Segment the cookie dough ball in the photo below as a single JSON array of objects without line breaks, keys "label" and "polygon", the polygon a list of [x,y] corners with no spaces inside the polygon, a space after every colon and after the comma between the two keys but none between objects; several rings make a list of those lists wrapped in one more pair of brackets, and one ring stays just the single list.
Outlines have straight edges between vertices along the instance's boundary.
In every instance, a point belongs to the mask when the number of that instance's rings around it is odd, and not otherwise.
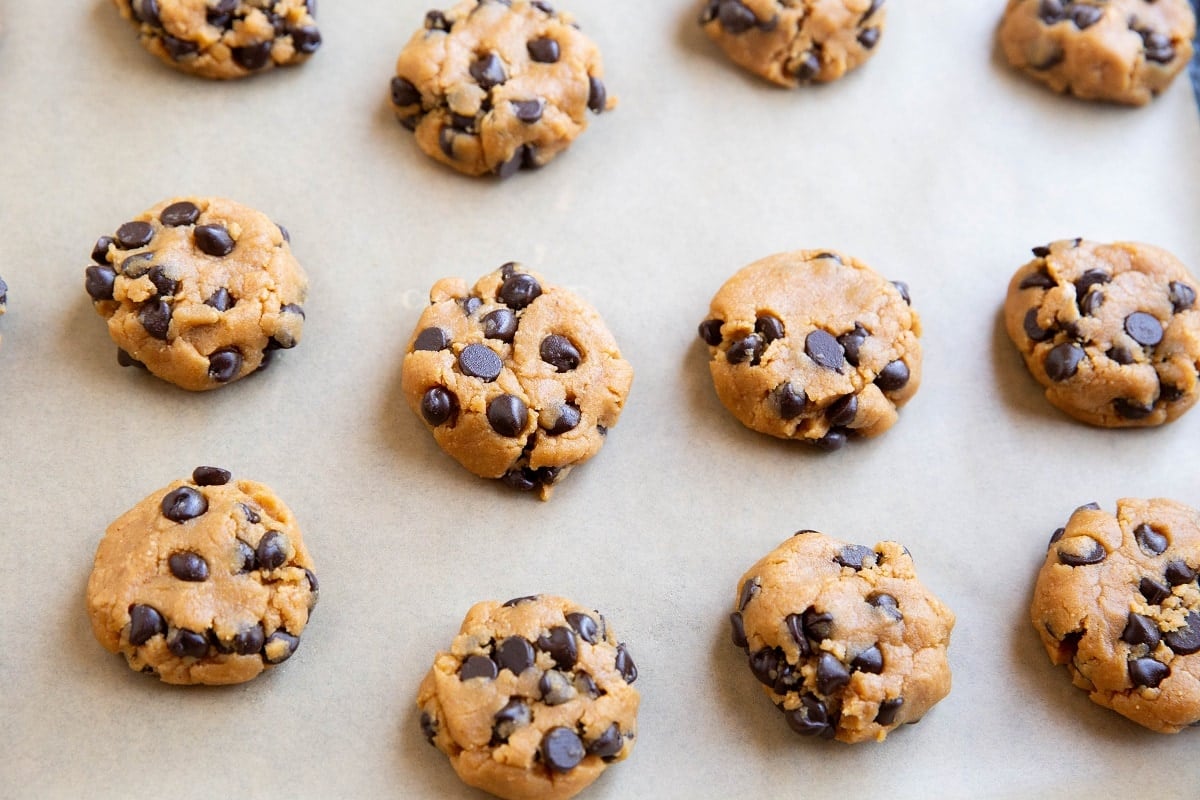
[{"label": "cookie dough ball", "polygon": [[884,0],[706,0],[699,21],[706,33],[736,64],[776,84],[791,88],[805,83],[834,81],[865,62],[872,54],[881,37],[885,23]]},{"label": "cookie dough ball", "polygon": [[881,542],[873,548],[845,543],[813,531],[800,531],[753,566],[739,581],[731,622],[733,643],[748,653],[750,669],[796,733],[852,743],[883,739],[900,724],[917,722],[950,691],[951,677],[946,653],[955,618],[952,612],[918,581],[908,550],[895,542]]},{"label": "cookie dough ball", "polygon": [[245,77],[274,67],[302,63],[320,47],[322,39],[315,22],[316,0],[114,0],[121,14],[138,28],[141,45],[166,63],[185,72],[212,79],[229,79]]},{"label": "cookie dough ball", "polygon": [[718,397],[728,410],[750,429],[778,437],[802,440],[832,451],[843,446],[851,436],[876,436],[895,424],[898,410],[916,393],[921,376],[920,321],[910,305],[906,284],[888,282],[860,261],[832,251],[805,250],[771,256],[745,267],[728,280],[712,300],[708,319],[699,325],[700,338],[710,347],[710,368]]},{"label": "cookie dough ball", "polygon": [[230,481],[230,472],[212,467],[197,467],[190,481],[177,481],[149,496],[110,525],[99,545],[87,589],[87,607],[94,634],[106,650],[123,655],[132,669],[156,675],[169,684],[232,684],[250,680],[268,668],[286,660],[296,651],[319,592],[312,562],[292,513],[268,487],[248,480]]},{"label": "cookie dough ball", "polygon": [[124,366],[143,366],[157,376],[191,391],[209,390],[240,379],[265,366],[273,350],[292,348],[301,340],[308,278],[291,253],[288,233],[260,212],[225,199],[190,197],[164,201],[97,241],[92,254],[94,264],[85,270],[85,288],[119,348],[118,361]]},{"label": "cookie dough ball", "polygon": [[1120,499],[1114,516],[1093,502],[1074,511],[1065,527],[1055,530],[1036,583],[1031,610],[1032,621],[1053,664],[1066,665],[1076,686],[1088,692],[1091,700],[1153,730],[1169,734],[1200,723],[1200,593],[1200,511],[1167,499]]},{"label": "cookie dough ball", "polygon": [[572,17],[541,0],[463,0],[446,11],[428,11],[423,29],[416,33],[400,53],[391,85],[391,101],[401,125],[414,132],[419,146],[430,157],[470,176],[492,174],[507,178],[522,168],[532,169],[546,165],[588,127],[588,111],[598,114],[616,106],[603,84],[603,66],[598,47],[579,30]]},{"label": "cookie dough ball", "polygon": [[1200,361],[1200,308],[1196,303],[1198,282],[1176,258],[1160,248],[1134,243],[1101,244],[1075,239],[1032,249],[1036,258],[1018,270],[1010,283],[1005,306],[1006,329],[1036,380],[1045,387],[1049,402],[1078,420],[1103,427],[1155,426],[1177,418],[1197,402]]},{"label": "cookie dough ball", "polygon": [[629,757],[635,743],[639,693],[632,685],[639,673],[625,645],[618,642],[602,614],[560,597],[541,595],[501,602],[481,602],[470,609],[449,651],[439,653],[419,689],[420,726],[428,741],[447,755],[463,782],[509,800],[566,800],[596,780],[609,764]]},{"label": "cookie dough ball", "polygon": [[601,449],[609,429],[616,424],[632,384],[633,372],[598,313],[574,293],[546,283],[541,276],[524,270],[519,264],[509,263],[479,280],[471,289],[462,279],[443,279],[432,286],[430,301],[410,340],[402,369],[402,389],[411,408],[429,425],[439,446],[470,471],[484,478],[497,478],[516,489],[537,491],[544,500],[573,467],[590,459]]},{"label": "cookie dough ball", "polygon": [[1143,105],[1164,90],[1191,59],[1196,25],[1194,13],[1188,0],[1010,0],[999,30],[1000,43],[1011,65],[1058,92],[1069,93],[1084,99]]}]

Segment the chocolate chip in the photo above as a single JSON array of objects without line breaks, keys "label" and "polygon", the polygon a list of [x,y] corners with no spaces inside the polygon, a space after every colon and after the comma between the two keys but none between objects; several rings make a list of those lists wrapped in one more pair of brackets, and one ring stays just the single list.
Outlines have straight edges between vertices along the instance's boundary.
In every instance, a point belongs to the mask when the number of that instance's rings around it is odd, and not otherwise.
[{"label": "chocolate chip", "polygon": [[194,228],[194,236],[196,245],[202,252],[215,257],[224,257],[234,250],[235,243],[225,228],[220,225],[201,225]]},{"label": "chocolate chip", "polygon": [[318,29],[314,26],[299,26],[301,27],[292,28],[290,32],[295,49],[302,54],[311,54],[317,51],[322,43],[322,37]]},{"label": "chocolate chip", "polygon": [[744,649],[748,648],[748,641],[745,630],[744,621],[741,612],[733,612],[730,614],[731,632],[731,639],[733,644],[738,647]]},{"label": "chocolate chip", "polygon": [[549,654],[558,668],[569,670],[574,666],[578,656],[578,646],[575,634],[569,627],[557,626],[550,629],[547,634],[540,635],[537,641],[537,648]]},{"label": "chocolate chip", "polygon": [[192,477],[192,482],[200,486],[218,486],[227,484],[231,478],[231,472],[220,468],[209,466],[198,466],[193,470]]},{"label": "chocolate chip", "polygon": [[490,52],[474,60],[468,68],[470,74],[483,90],[488,90],[507,81],[507,74],[502,61],[496,53]]},{"label": "chocolate chip", "polygon": [[155,256],[153,252],[144,252],[129,256],[121,261],[121,273],[126,277],[132,279],[137,279],[142,277],[149,273]]},{"label": "chocolate chip", "polygon": [[436,427],[445,423],[456,415],[458,408],[458,403],[456,397],[446,387],[436,386],[427,390],[422,397],[421,406],[422,415],[429,424]]},{"label": "chocolate chip", "polygon": [[530,6],[542,11],[547,15],[554,16],[555,13],[553,7],[548,3],[543,0],[531,0]]},{"label": "chocolate chip", "polygon": [[760,682],[769,687],[773,687],[780,675],[781,667],[787,665],[782,651],[777,648],[763,648],[751,654],[748,661],[751,672]]},{"label": "chocolate chip", "polygon": [[1162,601],[1171,596],[1171,590],[1166,586],[1148,577],[1143,577],[1140,582],[1138,587],[1139,591],[1149,604],[1154,605],[1160,605]]},{"label": "chocolate chip", "polygon": [[831,428],[826,434],[819,438],[811,441],[811,443],[818,448],[827,452],[833,452],[842,449],[848,442],[849,437],[846,429],[836,428]]},{"label": "chocolate chip", "polygon": [[845,545],[833,559],[840,566],[852,568],[857,571],[874,564],[876,554],[871,548],[860,545]]},{"label": "chocolate chip", "polygon": [[768,345],[775,340],[783,338],[785,334],[785,329],[781,320],[774,316],[769,314],[763,314],[757,317],[755,325],[755,332],[762,338],[764,345]]},{"label": "chocolate chip", "polygon": [[532,644],[522,636],[511,636],[504,639],[495,650],[494,659],[500,669],[508,669],[515,675],[519,675],[524,671],[532,667],[535,661],[535,654]]},{"label": "chocolate chip", "polygon": [[450,337],[444,329],[437,327],[427,327],[420,332],[414,341],[413,347],[413,351],[440,351],[446,349],[450,344]]},{"label": "chocolate chip", "polygon": [[[550,427],[546,428],[546,432],[551,436],[559,436],[572,430],[578,426],[581,420],[580,408],[572,403],[566,403],[557,407],[558,414]],[[544,426],[547,416],[544,412],[540,420]]]},{"label": "chocolate chip", "polygon": [[1160,640],[1160,633],[1156,622],[1150,618],[1136,613],[1130,613],[1126,625],[1121,635],[1121,640],[1131,645],[1145,645],[1152,651],[1158,644]]},{"label": "chocolate chip", "polygon": [[898,603],[895,597],[889,594],[882,592],[874,592],[866,598],[868,603],[882,611],[894,620],[898,621],[903,619],[903,615],[898,607]]},{"label": "chocolate chip", "polygon": [[442,128],[439,132],[439,147],[446,157],[452,160],[456,158],[454,148],[454,144],[459,132],[455,128],[447,126]]},{"label": "chocolate chip", "polygon": [[1139,311],[1133,313],[1126,317],[1124,327],[1129,336],[1141,345],[1149,347],[1159,344],[1162,340],[1164,332],[1161,323],[1153,316],[1147,313]]},{"label": "chocolate chip", "polygon": [[800,656],[804,657],[810,655],[811,651],[806,634],[803,628],[803,619],[801,615],[792,613],[786,616],[784,622],[786,628],[793,641],[797,644]]},{"label": "chocolate chip", "polygon": [[580,763],[586,754],[583,744],[579,737],[575,732],[568,728],[559,726],[552,729],[546,733],[541,742],[539,750],[543,761],[550,769],[562,773],[568,772]]},{"label": "chocolate chip", "polygon": [[801,697],[800,706],[790,711],[784,710],[785,719],[791,729],[798,734],[808,736],[817,736],[828,739],[833,737],[835,733],[835,725],[830,718],[827,708],[819,699],[807,694]]},{"label": "chocolate chip", "polygon": [[588,109],[595,113],[600,114],[605,110],[607,102],[607,93],[605,85],[600,79],[589,75],[589,95],[587,103]]},{"label": "chocolate chip", "polygon": [[85,288],[90,297],[95,301],[112,300],[116,273],[111,267],[93,265],[85,268]]},{"label": "chocolate chip", "polygon": [[444,13],[438,10],[430,10],[426,15],[424,25],[427,30],[449,32],[453,24]]},{"label": "chocolate chip", "polygon": [[108,264],[110,260],[108,252],[109,247],[114,243],[113,237],[105,235],[98,238],[92,250],[91,257],[96,264],[103,265]]},{"label": "chocolate chip", "polygon": [[729,363],[736,364],[749,362],[752,366],[758,364],[765,346],[763,339],[759,334],[750,334],[732,343],[726,352],[726,358]]},{"label": "chocolate chip", "polygon": [[857,40],[862,47],[869,50],[874,48],[880,38],[881,32],[878,27],[871,27],[862,30],[857,36]]},{"label": "chocolate chip", "polygon": [[616,757],[622,749],[624,742],[618,723],[614,722],[598,737],[587,745],[587,753],[607,760]]},{"label": "chocolate chip", "polygon": [[1064,0],[1041,0],[1038,9],[1038,16],[1046,25],[1053,25],[1067,18],[1067,14],[1063,4]]},{"label": "chocolate chip", "polygon": [[800,416],[807,404],[807,397],[803,391],[797,391],[790,382],[785,382],[776,387],[773,393],[774,400],[781,418],[785,420],[790,420]]},{"label": "chocolate chip", "polygon": [[149,278],[151,282],[155,287],[159,296],[166,297],[175,295],[179,288],[180,282],[167,276],[164,269],[161,265],[156,265],[149,270]]},{"label": "chocolate chip", "polygon": [[1149,555],[1161,555],[1167,548],[1169,543],[1167,537],[1147,524],[1142,523],[1134,531],[1134,536],[1140,548]]},{"label": "chocolate chip", "polygon": [[129,610],[130,616],[130,625],[128,637],[130,644],[134,646],[139,646],[145,643],[154,636],[165,633],[167,629],[165,621],[160,613],[154,608],[148,605],[140,604],[132,606]]},{"label": "chocolate chip", "polygon": [[800,81],[806,81],[811,79],[819,73],[820,69],[820,62],[815,53],[809,51],[802,54],[792,66],[791,72],[796,79]]},{"label": "chocolate chip", "polygon": [[519,310],[526,307],[542,294],[542,288],[538,282],[533,276],[526,273],[517,273],[505,278],[498,292],[498,299],[513,310]]},{"label": "chocolate chip", "polygon": [[478,378],[485,382],[493,382],[500,374],[503,367],[500,357],[490,348],[482,344],[471,344],[461,351],[458,358],[458,365],[461,372],[465,375]]},{"label": "chocolate chip", "polygon": [[1064,343],[1056,346],[1046,355],[1043,365],[1047,376],[1053,381],[1058,382],[1068,379],[1076,373],[1079,364],[1085,354],[1083,349],[1075,343]]},{"label": "chocolate chip", "polygon": [[1177,629],[1164,634],[1163,639],[1176,655],[1189,655],[1200,651],[1200,614],[1194,611],[1188,611],[1184,621],[1184,625]]},{"label": "chocolate chip", "polygon": [[262,625],[259,623],[243,629],[234,635],[232,642],[232,648],[235,653],[242,655],[253,655],[261,653],[265,642],[265,634]]},{"label": "chocolate chip", "polygon": [[600,691],[594,681],[588,673],[584,672],[577,672],[575,675],[575,688],[581,694],[594,699],[600,695]]},{"label": "chocolate chip", "polygon": [[1143,404],[1124,398],[1119,398],[1113,401],[1114,410],[1121,417],[1134,420],[1143,419],[1151,415],[1154,410],[1154,404]]},{"label": "chocolate chip", "polygon": [[1046,329],[1041,328],[1037,321],[1038,313],[1038,308],[1032,308],[1027,311],[1023,321],[1023,329],[1030,340],[1036,342],[1041,342],[1050,339],[1054,335],[1054,331],[1053,327]]},{"label": "chocolate chip", "polygon": [[164,33],[162,37],[162,43],[166,52],[171,59],[177,61],[195,55],[199,50],[199,45],[194,42],[178,38]]},{"label": "chocolate chip", "polygon": [[1089,292],[1078,301],[1078,307],[1081,314],[1085,316],[1094,316],[1101,307],[1105,298],[1104,292],[1099,290]]},{"label": "chocolate chip", "polygon": [[522,596],[510,599],[506,601],[502,604],[502,607],[509,608],[515,607],[521,604],[529,602],[534,602],[540,599],[540,595],[529,595],[527,596]]},{"label": "chocolate chip", "polygon": [[827,612],[817,612],[811,607],[802,614],[802,624],[805,635],[818,643],[831,637],[833,627],[833,616]]},{"label": "chocolate chip", "polygon": [[546,103],[540,98],[535,98],[531,100],[518,100],[510,101],[515,117],[522,122],[528,124],[532,124],[538,122],[542,117]]},{"label": "chocolate chip", "polygon": [[817,689],[820,694],[828,696],[836,692],[847,685],[850,680],[850,672],[832,653],[822,652],[819,657],[816,669],[816,675]]},{"label": "chocolate chip", "polygon": [[1122,346],[1115,346],[1107,351],[1106,355],[1115,362],[1122,365],[1127,365],[1133,363],[1135,359],[1131,352],[1126,348]]},{"label": "chocolate chip", "polygon": [[269,40],[245,46],[231,48],[233,61],[247,71],[254,71],[263,68],[270,60],[272,44]]},{"label": "chocolate chip", "polygon": [[180,201],[167,206],[160,214],[160,220],[164,226],[173,227],[195,224],[201,211],[195,204],[188,201]]},{"label": "chocolate chip", "polygon": [[[1055,287],[1058,283],[1048,273],[1044,268],[1043,268],[1029,275],[1021,281],[1018,287],[1021,290],[1032,288],[1038,288],[1047,289]],[[1037,254],[1039,250],[1044,250],[1046,255],[1050,251],[1046,248],[1034,248],[1034,253]]]},{"label": "chocolate chip", "polygon": [[508,437],[516,437],[525,429],[528,419],[528,409],[524,401],[514,395],[504,394],[489,401],[486,414],[490,425],[496,433]]},{"label": "chocolate chip", "polygon": [[153,228],[150,223],[142,221],[134,221],[125,223],[118,228],[115,235],[115,242],[120,249],[128,250],[142,247],[150,243],[154,235]]},{"label": "chocolate chip", "polygon": [[544,37],[527,42],[527,50],[531,59],[535,62],[542,63],[556,63],[560,57],[560,47],[558,42],[552,38]]},{"label": "chocolate chip", "polygon": [[437,734],[438,730],[436,721],[431,715],[422,710],[419,722],[422,733],[426,740],[432,745]]},{"label": "chocolate chip", "polygon": [[421,94],[418,88],[410,81],[404,78],[397,76],[392,79],[391,84],[391,94],[393,104],[399,107],[405,107],[421,103]]},{"label": "chocolate chip", "polygon": [[818,328],[808,334],[805,341],[805,353],[819,366],[841,372],[844,359],[844,350],[842,345],[829,333]]},{"label": "chocolate chip", "polygon": [[1071,10],[1071,19],[1081,31],[1099,22],[1103,15],[1103,9],[1093,6],[1080,3],[1074,6]]},{"label": "chocolate chip", "polygon": [[636,681],[638,674],[637,668],[632,658],[629,654],[624,643],[618,644],[614,665],[615,669],[619,672],[627,684],[631,684]]},{"label": "chocolate chip", "polygon": [[878,374],[874,382],[882,391],[887,392],[898,391],[906,386],[910,378],[910,371],[906,363],[902,360],[895,360],[886,365]]},{"label": "chocolate chip", "polygon": [[853,366],[859,366],[860,349],[862,345],[869,336],[869,332],[860,325],[856,323],[853,330],[843,334],[837,338],[838,343],[842,345],[846,361]]},{"label": "chocolate chip", "polygon": [[490,681],[495,679],[498,674],[498,669],[496,664],[492,659],[478,654],[469,656],[461,665],[458,674],[459,680],[464,681],[480,677]]},{"label": "chocolate chip", "polygon": [[178,629],[168,637],[167,644],[170,651],[178,657],[202,658],[207,655],[209,644],[207,637],[203,634],[185,629]]},{"label": "chocolate chip", "polygon": [[209,357],[208,376],[218,383],[226,383],[236,378],[243,365],[243,358],[241,353],[235,346],[214,351]]},{"label": "chocolate chip", "polygon": [[1168,666],[1148,657],[1130,660],[1128,668],[1130,680],[1135,687],[1141,687],[1156,688],[1171,672]]},{"label": "chocolate chip", "polygon": [[873,645],[856,656],[851,663],[851,669],[871,674],[879,674],[883,671],[884,663],[882,653],[877,645]]},{"label": "chocolate chip", "polygon": [[1169,299],[1172,304],[1175,313],[1180,313],[1190,308],[1195,304],[1196,298],[1196,292],[1190,285],[1175,281],[1169,283]]},{"label": "chocolate chip", "polygon": [[1081,536],[1060,542],[1058,549],[1059,562],[1068,566],[1075,567],[1099,564],[1107,558],[1107,551],[1101,543],[1088,536]]},{"label": "chocolate chip", "polygon": [[1171,586],[1176,586],[1186,584],[1196,580],[1197,576],[1197,572],[1189,567],[1185,561],[1175,560],[1168,563],[1164,572],[1164,577]]},{"label": "chocolate chip", "polygon": [[208,502],[204,495],[192,487],[182,486],[166,494],[161,503],[161,509],[164,516],[172,521],[181,523],[203,515],[208,509]]},{"label": "chocolate chip", "polygon": [[593,644],[597,643],[600,639],[599,629],[594,619],[587,614],[576,612],[566,614],[566,619],[569,625],[587,642]]},{"label": "chocolate chip", "polygon": [[909,286],[905,281],[891,281],[892,285],[896,288],[907,305],[911,306],[911,299]]},{"label": "chocolate chip", "polygon": [[831,426],[840,427],[849,425],[854,421],[858,410],[857,395],[849,394],[841,397],[829,406],[826,410],[826,418]]},{"label": "chocolate chip", "polygon": [[1175,49],[1171,42],[1170,38],[1163,34],[1146,29],[1139,32],[1142,37],[1145,56],[1148,61],[1163,64],[1167,64],[1174,60],[1176,53]]},{"label": "chocolate chip", "polygon": [[538,688],[542,702],[550,706],[560,705],[573,699],[576,695],[576,691],[569,678],[564,673],[557,670],[547,670],[538,681]]},{"label": "chocolate chip", "polygon": [[274,570],[284,565],[287,559],[287,537],[279,531],[268,531],[261,539],[254,553],[256,568],[266,571]]},{"label": "chocolate chip", "polygon": [[215,291],[204,301],[205,305],[211,306],[220,312],[225,312],[234,306],[235,302],[226,288],[220,288]]},{"label": "chocolate chip", "polygon": [[[280,664],[292,656],[299,645],[300,638],[280,629],[269,636],[264,645],[262,660],[270,664]],[[281,652],[276,648],[270,646],[277,643],[282,643],[286,646]]]},{"label": "chocolate chip", "polygon": [[759,577],[755,576],[744,582],[739,592],[738,607],[738,611],[744,611],[752,599],[758,594],[761,589],[761,581]]},{"label": "chocolate chip", "polygon": [[555,367],[556,371],[560,373],[567,372],[575,369],[579,366],[582,357],[579,351],[567,337],[555,334],[551,334],[543,339],[540,346],[540,356],[543,361]]},{"label": "chocolate chip", "polygon": [[720,0],[714,9],[713,17],[719,20],[721,26],[728,34],[741,34],[757,26],[758,20],[754,12],[739,0]]},{"label": "chocolate chip", "polygon": [[256,568],[257,564],[254,549],[247,543],[239,538],[235,542],[235,547],[237,551],[237,558],[240,564],[238,571],[239,574],[248,572]]},{"label": "chocolate chip", "polygon": [[893,724],[897,714],[903,705],[903,698],[898,697],[888,699],[881,701],[874,722],[882,726],[887,726]]},{"label": "chocolate chip", "polygon": [[710,346],[716,347],[722,342],[721,326],[724,324],[720,319],[710,319],[701,323],[698,327],[698,332],[701,339]]},{"label": "chocolate chip", "polygon": [[513,732],[518,728],[529,724],[532,720],[532,714],[528,705],[519,698],[513,698],[499,711],[493,715],[493,738],[497,743],[506,742]]}]

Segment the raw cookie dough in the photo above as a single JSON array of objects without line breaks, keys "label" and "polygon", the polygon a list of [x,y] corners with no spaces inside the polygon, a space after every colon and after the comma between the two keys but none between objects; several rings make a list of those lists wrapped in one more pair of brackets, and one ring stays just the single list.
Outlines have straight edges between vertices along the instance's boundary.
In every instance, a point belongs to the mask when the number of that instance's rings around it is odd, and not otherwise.
[{"label": "raw cookie dough", "polygon": [[886,14],[883,0],[706,0],[699,21],[706,33],[738,65],[781,86],[794,87],[804,83],[833,81],[865,62],[872,54],[883,32]]},{"label": "raw cookie dough", "polygon": [[722,404],[749,428],[778,437],[803,440],[830,450],[841,448],[851,435],[876,436],[889,428],[897,421],[897,410],[916,393],[921,377],[920,320],[909,304],[907,285],[888,282],[860,261],[832,251],[805,250],[771,256],[743,268],[725,283],[713,299],[708,319],[699,326],[700,338],[710,347],[712,380]]},{"label": "raw cookie dough", "polygon": [[315,22],[316,0],[113,0],[122,15],[138,28],[140,41],[146,49],[171,66],[205,78],[228,79],[245,77],[274,67],[301,63],[319,48],[322,40]]},{"label": "raw cookie dough", "polygon": [[627,758],[634,747],[639,694],[632,686],[639,672],[624,644],[618,642],[602,614],[560,597],[540,595],[500,602],[480,602],[470,609],[449,651],[439,653],[419,689],[420,726],[427,740],[448,756],[463,782],[509,800],[565,800],[587,787],[612,763]]},{"label": "raw cookie dough", "polygon": [[1011,65],[1058,92],[1070,93],[1083,99],[1142,105],[1164,90],[1192,57],[1195,16],[1187,0],[1009,0],[999,31],[999,41]]},{"label": "raw cookie dough", "polygon": [[1198,394],[1197,376],[1200,365],[1200,311],[1195,300],[1200,283],[1168,252],[1148,245],[1122,242],[1108,245],[1074,239],[1034,248],[1035,259],[1018,270],[1009,285],[1005,308],[1006,329],[1036,380],[1045,387],[1049,402],[1078,420],[1104,427],[1155,426],[1175,419],[1195,404]]},{"label": "raw cookie dough", "polygon": [[124,366],[141,365],[157,376],[188,390],[199,391],[220,387],[263,368],[274,350],[294,347],[301,338],[308,278],[291,253],[288,233],[260,212],[226,199],[191,197],[164,201],[97,241],[92,253],[94,264],[85,270],[85,288],[119,348],[118,361]]},{"label": "raw cookie dough", "polygon": [[152,674],[169,684],[231,684],[250,680],[269,667],[287,660],[296,649],[319,594],[313,566],[292,513],[268,487],[251,481],[232,481],[227,471],[212,467],[197,467],[190,481],[177,481],[149,496],[110,525],[99,545],[87,589],[87,606],[94,634],[106,650],[123,655],[132,669]]},{"label": "raw cookie dough", "polygon": [[1169,734],[1200,723],[1200,633],[1200,586],[1196,583],[1200,562],[1200,511],[1167,499],[1120,499],[1114,516],[1093,503],[1075,510],[1064,528],[1055,530],[1036,583],[1031,609],[1032,621],[1052,662],[1068,667],[1075,685],[1087,692],[1093,701],[1153,730]]},{"label": "raw cookie dough", "polygon": [[506,178],[521,169],[545,166],[587,128],[589,110],[597,114],[615,107],[615,98],[609,97],[603,82],[603,66],[598,48],[577,28],[572,17],[541,0],[464,0],[447,11],[429,11],[423,29],[415,33],[399,55],[391,88],[391,101],[402,126],[414,131],[418,145],[430,157],[468,175],[494,174]]},{"label": "raw cookie dough", "polygon": [[471,472],[486,478],[498,478],[518,490],[537,490],[544,500],[572,468],[598,453],[610,428],[616,424],[632,382],[633,372],[598,313],[574,293],[548,284],[516,263],[509,263],[480,279],[470,290],[463,279],[441,279],[430,289],[430,305],[423,313],[410,340],[402,369],[402,388],[412,410],[429,424],[439,445]]},{"label": "raw cookie dough", "polygon": [[814,531],[800,531],[753,566],[739,581],[731,621],[733,643],[747,652],[750,669],[796,733],[854,743],[870,740],[881,741],[900,724],[916,722],[949,693],[952,682],[946,653],[956,617],[918,581],[907,549],[894,542],[881,542],[873,548],[845,543]]}]

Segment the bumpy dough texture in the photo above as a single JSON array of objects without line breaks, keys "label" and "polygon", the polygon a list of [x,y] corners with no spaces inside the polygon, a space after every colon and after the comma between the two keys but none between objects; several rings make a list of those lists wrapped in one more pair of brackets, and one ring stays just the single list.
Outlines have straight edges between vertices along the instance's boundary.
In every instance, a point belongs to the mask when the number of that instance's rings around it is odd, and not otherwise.
[{"label": "bumpy dough texture", "polygon": [[1034,249],[1035,259],[1019,269],[1010,283],[1005,306],[1006,329],[1050,403],[1078,420],[1102,427],[1156,426],[1175,419],[1194,405],[1200,392],[1197,380],[1200,363],[1200,310],[1195,302],[1199,283],[1175,257],[1160,248],[1134,243],[1099,244],[1081,240],[1065,240]]},{"label": "bumpy dough texture", "polygon": [[500,478],[516,489],[537,490],[544,500],[570,469],[598,453],[610,428],[616,425],[632,382],[633,372],[599,314],[573,292],[545,283],[541,276],[510,263],[480,279],[471,289],[462,279],[441,279],[431,288],[429,307],[421,314],[402,366],[402,388],[412,410],[429,424],[439,445],[467,469],[484,478]]},{"label": "bumpy dough texture", "polygon": [[138,28],[140,41],[147,50],[168,64],[185,72],[212,79],[228,79],[245,77],[274,67],[301,63],[319,48],[322,40],[314,19],[316,0],[113,0],[123,16]]},{"label": "bumpy dough texture", "polygon": [[164,201],[99,239],[93,251],[94,264],[85,271],[85,286],[98,313],[107,320],[109,333],[120,349],[118,361],[124,365],[142,365],[155,375],[190,391],[215,389],[264,368],[273,350],[294,347],[301,338],[308,278],[291,253],[287,232],[260,212],[222,198],[187,197]]},{"label": "bumpy dough texture", "polygon": [[447,755],[463,782],[509,800],[564,800],[586,788],[612,763],[627,758],[634,746],[639,694],[632,686],[638,671],[624,644],[619,644],[602,615],[561,597],[544,595],[513,599],[503,604],[489,600],[471,607],[449,651],[438,654],[418,693],[422,730],[428,740]]},{"label": "bumpy dough texture", "polygon": [[779,85],[792,88],[803,83],[833,81],[865,62],[872,54],[883,32],[886,15],[882,0],[706,0],[700,19],[701,26],[736,64]]},{"label": "bumpy dough texture", "polygon": [[952,682],[946,653],[955,615],[918,581],[908,550],[894,542],[881,542],[874,549],[845,543],[813,531],[800,531],[753,566],[739,581],[731,620],[734,644],[748,653],[750,669],[796,733],[853,743],[883,739],[900,724],[916,722],[949,693]]},{"label": "bumpy dough texture", "polygon": [[881,434],[897,421],[897,410],[916,393],[921,377],[920,320],[907,301],[907,286],[890,283],[858,260],[830,251],[805,250],[771,256],[745,267],[726,282],[713,298],[708,319],[700,325],[700,337],[709,345],[714,386],[722,404],[748,428],[778,437],[804,440],[831,450],[843,446],[850,435],[871,436]]},{"label": "bumpy dough texture", "polygon": [[609,97],[603,82],[603,66],[598,47],[579,30],[571,16],[540,0],[463,0],[445,12],[429,11],[423,30],[418,31],[400,53],[391,85],[391,102],[402,125],[414,131],[418,145],[430,157],[468,175],[495,174],[506,178],[522,168],[536,168],[547,164],[588,127],[588,110],[598,114],[615,106],[615,98]]},{"label": "bumpy dough texture", "polygon": [[1088,692],[1091,700],[1153,730],[1170,734],[1200,723],[1200,593],[1197,577],[1200,566],[1200,511],[1167,499],[1120,499],[1114,516],[1094,503],[1076,509],[1065,526],[1054,533],[1036,583],[1031,609],[1031,619],[1052,662],[1069,668],[1074,685]]},{"label": "bumpy dough texture", "polygon": [[313,566],[292,513],[268,487],[251,481],[228,482],[228,473],[199,467],[191,481],[176,481],[146,498],[110,525],[98,547],[87,589],[87,607],[96,639],[109,651],[123,655],[132,669],[154,674],[169,684],[231,684],[250,680],[269,667],[287,659],[295,651],[319,594]]},{"label": "bumpy dough texture", "polygon": [[999,41],[1011,65],[1058,92],[1069,93],[1084,99],[1143,105],[1166,88],[1192,57],[1196,21],[1189,0],[1009,0],[999,31]]}]

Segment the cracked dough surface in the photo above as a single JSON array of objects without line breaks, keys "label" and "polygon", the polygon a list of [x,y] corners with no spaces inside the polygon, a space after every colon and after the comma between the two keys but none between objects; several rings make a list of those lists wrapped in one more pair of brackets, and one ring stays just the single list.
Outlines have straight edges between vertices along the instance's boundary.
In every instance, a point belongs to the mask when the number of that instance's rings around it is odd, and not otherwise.
[{"label": "cracked dough surface", "polygon": [[1057,92],[1069,93],[1083,99],[1142,105],[1164,90],[1192,58],[1196,16],[1187,0],[1009,0],[999,31],[999,41],[1011,65]]},{"label": "cracked dough surface", "polygon": [[1170,499],[1118,499],[1115,515],[1093,503],[1076,509],[1064,527],[1055,531],[1037,579],[1030,610],[1032,623],[1054,665],[1066,665],[1076,686],[1088,692],[1091,700],[1157,732],[1173,733],[1200,722],[1200,586],[1196,583],[1200,562],[1200,512]]},{"label": "cracked dough surface", "polygon": [[890,283],[858,260],[832,251],[803,250],[766,257],[740,270],[723,285],[712,300],[708,318],[700,327],[700,336],[709,346],[714,387],[723,405],[749,428],[778,437],[803,440],[832,450],[842,446],[850,436],[876,436],[897,422],[897,410],[916,393],[921,377],[920,319],[907,302],[907,286]]},{"label": "cracked dough surface", "polygon": [[509,800],[564,800],[578,793],[598,778],[609,764],[628,758],[635,744],[639,692],[632,686],[638,671],[624,644],[619,643],[603,615],[567,599],[547,594],[497,602],[482,602],[472,606],[449,650],[439,653],[419,689],[417,702],[421,712],[421,727],[428,741],[447,755],[463,782]]},{"label": "cracked dough surface", "polygon": [[751,671],[796,733],[854,743],[873,740],[881,741],[901,724],[917,722],[950,691],[951,679],[947,653],[955,615],[918,581],[910,554],[896,542],[881,542],[873,548],[849,544],[814,531],[799,531],[749,569],[739,580],[731,620],[734,644],[747,652]]}]

